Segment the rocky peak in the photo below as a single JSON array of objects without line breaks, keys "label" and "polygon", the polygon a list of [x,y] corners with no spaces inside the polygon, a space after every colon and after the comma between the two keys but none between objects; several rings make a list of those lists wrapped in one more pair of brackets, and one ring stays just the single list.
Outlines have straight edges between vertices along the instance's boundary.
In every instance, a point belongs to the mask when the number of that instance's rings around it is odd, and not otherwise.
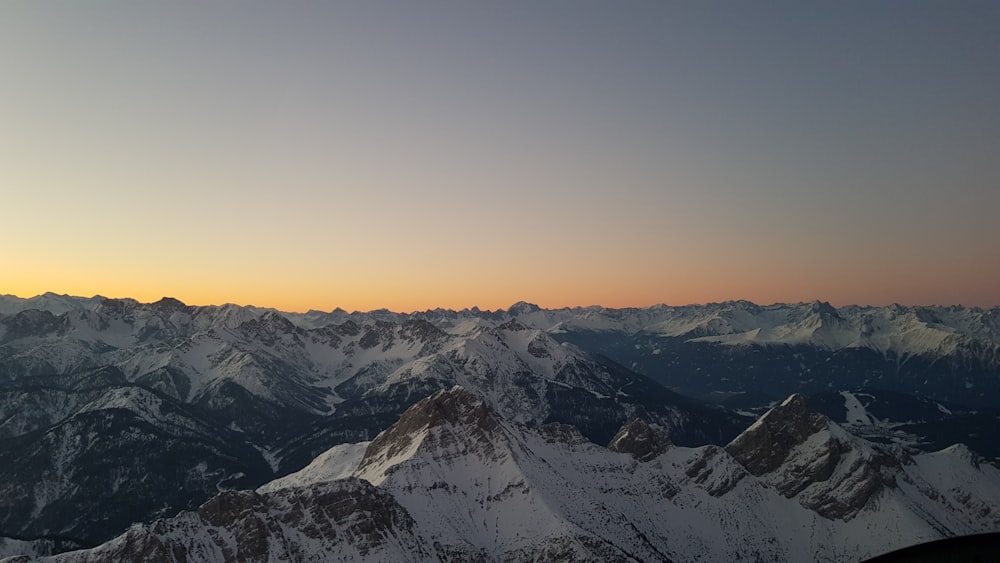
[{"label": "rocky peak", "polygon": [[99,306],[97,310],[102,314],[113,317],[125,317],[129,315],[138,303],[134,300],[129,298],[122,299],[106,298]]},{"label": "rocky peak", "polygon": [[186,310],[187,306],[180,300],[170,297],[164,297],[150,305],[153,309],[159,312],[167,313],[167,314]]},{"label": "rocky peak", "polygon": [[461,427],[463,436],[473,439],[486,438],[498,428],[500,423],[496,413],[480,398],[460,386],[455,386],[450,389],[440,391],[418,402],[405,411],[395,424],[377,436],[368,447],[360,465],[361,469],[377,462],[387,460],[408,448],[423,431],[436,427],[448,425]]},{"label": "rocky peak", "polygon": [[631,454],[637,460],[641,462],[650,461],[664,452],[670,447],[670,441],[666,432],[659,428],[651,425],[641,419],[633,419],[623,425],[610,442],[608,448],[612,451]]},{"label": "rocky peak", "polygon": [[421,319],[410,319],[403,322],[400,328],[400,333],[403,338],[428,342],[447,338],[448,334],[427,320]]},{"label": "rocky peak", "polygon": [[829,519],[849,520],[868,506],[870,500],[886,487],[895,487],[895,470],[899,468],[899,460],[872,444],[852,436],[824,416],[809,409],[801,396],[795,394],[767,413],[726,447],[727,452],[750,473],[760,477],[786,497],[795,497],[801,505]]},{"label": "rocky peak", "polygon": [[274,344],[275,340],[283,334],[294,334],[298,332],[297,327],[289,320],[284,316],[279,313],[272,311],[267,311],[258,318],[251,319],[244,322],[238,327],[244,334],[253,337],[258,338],[263,342],[270,345]]},{"label": "rocky peak", "polygon": [[377,320],[371,325],[367,325],[367,330],[363,336],[358,340],[358,345],[365,349],[371,349],[381,344],[383,351],[388,349],[395,343],[395,332],[398,326],[393,322],[381,320]]},{"label": "rocky peak", "polygon": [[839,317],[837,310],[829,302],[816,300],[810,303],[810,311],[814,313],[823,314],[833,317]]},{"label": "rocky peak", "polygon": [[448,390],[442,390],[419,402],[405,412],[397,424],[424,427],[432,427],[443,423],[460,424],[467,424],[492,429],[496,427],[497,423],[496,415],[482,399],[464,388],[457,385]]},{"label": "rocky peak", "polygon": [[50,312],[36,309],[27,309],[8,317],[4,317],[2,321],[7,330],[4,335],[4,341],[9,341],[21,338],[46,335],[57,331],[63,326],[66,319],[55,315]]},{"label": "rocky peak", "polygon": [[535,304],[523,301],[519,301],[511,306],[508,310],[508,314],[515,316],[537,312],[541,310],[539,306]]},{"label": "rocky peak", "polygon": [[727,301],[721,304],[723,310],[732,311],[746,311],[756,313],[760,311],[760,306],[750,301],[744,300],[734,300],[732,301]]},{"label": "rocky peak", "polygon": [[335,326],[334,330],[338,333],[345,336],[355,336],[359,334],[361,330],[361,326],[352,320],[348,320],[340,324]]},{"label": "rocky peak", "polygon": [[779,467],[793,449],[827,426],[830,422],[826,417],[809,409],[803,397],[798,394],[793,394],[777,407],[770,410],[755,423],[726,446],[726,450],[749,471],[756,476],[773,471]]}]

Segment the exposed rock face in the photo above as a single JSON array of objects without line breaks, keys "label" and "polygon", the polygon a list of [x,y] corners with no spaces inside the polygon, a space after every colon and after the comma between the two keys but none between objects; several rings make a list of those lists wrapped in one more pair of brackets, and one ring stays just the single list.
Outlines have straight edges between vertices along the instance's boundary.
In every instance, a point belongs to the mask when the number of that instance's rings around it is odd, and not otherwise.
[{"label": "exposed rock face", "polygon": [[641,419],[634,419],[624,425],[610,442],[608,448],[612,451],[631,454],[635,459],[641,462],[650,461],[664,452],[670,447],[670,442],[666,432],[656,427],[651,426]]},{"label": "exposed rock face", "polygon": [[125,534],[93,550],[68,553],[59,557],[60,561],[74,562],[137,561],[163,562],[184,561],[225,561],[258,562],[281,560],[301,561],[310,560],[347,561],[362,558],[369,560],[395,560],[403,553],[407,559],[429,558],[431,552],[414,536],[414,520],[390,495],[361,480],[347,479],[307,487],[286,489],[262,495],[250,491],[226,492],[212,498],[194,512],[183,513],[176,518],[133,527]]},{"label": "exposed rock face", "polygon": [[726,450],[754,475],[758,476],[776,470],[785,460],[791,451],[826,426],[825,417],[808,409],[802,395],[794,394],[778,407],[763,415],[758,422],[727,445]]},{"label": "exposed rock face", "polygon": [[444,424],[460,425],[471,431],[468,440],[486,445],[490,443],[488,434],[498,428],[499,424],[496,413],[481,399],[463,388],[456,386],[449,390],[440,391],[429,397],[420,401],[404,412],[397,423],[381,434],[370,444],[360,465],[361,470],[372,464],[390,459],[406,450],[422,431]]},{"label": "exposed rock face", "polygon": [[577,428],[571,425],[559,423],[550,423],[540,427],[539,430],[543,438],[550,443],[561,443],[571,445],[577,445],[589,443],[587,439],[581,434]]},{"label": "exposed rock face", "polygon": [[795,394],[760,418],[756,423],[726,446],[726,450],[753,475],[761,477],[785,496],[797,498],[801,504],[827,518],[849,520],[868,506],[869,501],[885,487],[895,485],[894,474],[886,469],[899,467],[899,461],[889,453],[852,436],[824,416],[808,409],[803,398]]},{"label": "exposed rock face", "polygon": [[701,449],[700,455],[694,456],[688,461],[685,467],[685,474],[697,485],[713,496],[719,497],[733,490],[743,478],[747,476],[746,470],[731,459],[722,448],[714,446],[707,446]]},{"label": "exposed rock face", "polygon": [[170,313],[177,312],[182,312],[187,310],[187,306],[178,299],[170,297],[164,297],[156,302],[149,305],[164,312]]}]

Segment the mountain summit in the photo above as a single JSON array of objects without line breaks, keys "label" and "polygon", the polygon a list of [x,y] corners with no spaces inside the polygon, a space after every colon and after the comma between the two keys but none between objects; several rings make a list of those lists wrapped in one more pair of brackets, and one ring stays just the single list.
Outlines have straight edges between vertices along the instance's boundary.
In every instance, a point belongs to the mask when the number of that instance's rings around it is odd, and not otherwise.
[{"label": "mountain summit", "polygon": [[754,424],[726,446],[726,451],[750,472],[789,498],[797,498],[802,505],[828,518],[847,520],[857,515],[886,487],[895,487],[901,463],[909,463],[909,455],[900,450],[889,452],[850,434],[824,416],[809,409],[803,397],[795,394],[765,414]]}]

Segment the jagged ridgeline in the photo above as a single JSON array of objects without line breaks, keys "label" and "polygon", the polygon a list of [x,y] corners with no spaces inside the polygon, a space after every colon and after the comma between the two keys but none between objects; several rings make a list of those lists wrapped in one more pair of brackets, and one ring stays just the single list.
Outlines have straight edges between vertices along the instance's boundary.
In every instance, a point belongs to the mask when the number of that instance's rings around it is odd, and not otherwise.
[{"label": "jagged ridgeline", "polygon": [[[0,536],[16,537],[7,546],[45,537],[38,553],[106,541],[136,522],[147,522],[195,508],[220,490],[248,490],[307,466],[321,454],[334,461],[330,448],[368,442],[395,423],[409,406],[443,389],[460,384],[507,424],[576,436],[581,440],[653,458],[665,447],[725,446],[754,420],[749,411],[794,392],[828,391],[846,403],[819,398],[817,404],[854,417],[844,423],[872,439],[921,447],[954,444],[938,417],[916,426],[855,424],[885,411],[879,402],[865,419],[841,391],[855,388],[856,379],[930,393],[926,399],[942,417],[975,415],[985,436],[998,421],[981,404],[997,401],[997,310],[950,308],[832,308],[822,303],[760,307],[745,303],[615,310],[600,308],[548,310],[521,303],[505,311],[431,311],[406,315],[383,311],[292,314],[235,305],[192,307],[168,297],[156,303],[47,295],[27,300],[0,295]],[[742,414],[676,392],[741,403]],[[988,440],[970,441],[980,454],[989,449]],[[974,407],[958,407],[957,398],[979,403]]]},{"label": "jagged ridgeline", "polygon": [[671,444],[666,429],[636,418],[624,424],[607,448],[592,443],[567,424],[531,426],[509,421],[475,394],[457,386],[420,401],[404,413],[397,423],[369,442],[334,447],[304,469],[252,491],[230,491],[215,496],[194,511],[135,528],[91,551],[64,554],[47,560],[76,562],[137,560],[234,561],[307,560],[352,561],[720,561],[745,559],[767,561],[854,561],[934,538],[993,530],[1000,524],[1000,471],[958,446],[938,453],[912,455],[897,447],[884,447],[853,436],[793,395],[725,446],[684,447]]},{"label": "jagged ridgeline", "polygon": [[438,390],[460,384],[482,395],[510,420],[536,425],[556,421],[575,425],[587,438],[606,444],[625,420],[640,416],[672,429],[674,441],[687,444],[724,443],[746,425],[743,418],[720,408],[689,400],[607,359],[555,341],[547,332],[513,320],[472,318],[437,324],[415,316],[376,314],[310,327],[298,316],[238,306],[189,307],[171,298],[147,305],[128,300],[53,300],[55,312],[23,306],[0,315],[0,459],[0,536],[58,536],[94,543],[113,537],[130,524],[192,508],[219,489],[248,488],[299,468],[333,445],[370,439],[394,422],[407,407]]}]

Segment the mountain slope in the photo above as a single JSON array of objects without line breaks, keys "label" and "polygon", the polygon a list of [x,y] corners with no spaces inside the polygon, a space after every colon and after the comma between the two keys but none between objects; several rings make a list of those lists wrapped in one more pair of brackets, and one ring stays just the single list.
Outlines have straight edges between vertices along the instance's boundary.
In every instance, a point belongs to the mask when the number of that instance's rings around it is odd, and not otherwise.
[{"label": "mountain slope", "polygon": [[874,387],[924,395],[937,400],[979,406],[995,405],[1000,399],[1000,307],[988,310],[960,307],[833,307],[825,303],[757,305],[745,301],[692,306],[613,310],[599,308],[549,311],[543,325],[558,339],[604,355],[675,390],[696,397],[723,399],[734,393],[763,394],[767,399],[780,399],[792,391],[806,394],[863,387]]},{"label": "mountain slope", "polygon": [[[367,445],[337,447],[301,473],[249,492],[225,492],[193,512],[139,527],[95,549],[59,555],[54,561],[101,561],[138,554],[144,557],[194,557],[205,561],[325,558],[361,560],[602,561],[683,561],[708,560],[853,561],[938,537],[1000,529],[1000,483],[1000,472],[957,447],[930,454],[895,452],[844,434],[836,424],[804,407],[800,397],[791,397],[723,449],[715,446],[692,448],[673,446],[656,429],[633,420],[618,435],[614,451],[589,443],[570,427],[556,424],[534,429],[505,419],[478,396],[457,387],[416,403],[391,427]],[[858,489],[851,484],[877,465],[880,486],[850,505],[851,511],[831,511],[826,500]],[[826,445],[841,441],[838,456],[816,455]],[[768,439],[777,449],[757,447]]]},{"label": "mountain slope", "polygon": [[[484,396],[506,417],[533,425],[557,421],[576,424],[589,438],[606,443],[623,422],[638,415],[670,429],[674,440],[681,444],[726,443],[745,423],[731,413],[678,396],[612,362],[552,339],[547,333],[513,321],[473,323],[454,334],[420,318],[370,318],[317,328],[301,328],[278,312],[233,306],[191,307],[169,297],[152,304],[97,298],[60,313],[24,308],[0,318],[0,446],[2,488],[8,501],[0,504],[0,534],[26,536],[69,534],[88,542],[104,541],[131,524],[194,506],[221,488],[254,487],[277,475],[297,470],[332,445],[373,439],[414,402],[442,388],[462,384]],[[100,513],[95,518],[82,518],[72,506],[87,506]]]},{"label": "mountain slope", "polygon": [[[0,504],[0,536],[71,535],[89,543],[105,540],[131,524],[194,506],[221,488],[253,487],[306,466],[315,456],[339,444],[372,440],[414,402],[457,383],[481,397],[505,420],[533,427],[551,423],[573,424],[590,442],[610,443],[622,425],[639,417],[668,434],[673,446],[726,445],[749,420],[676,394],[653,381],[708,398],[757,397],[760,403],[795,392],[831,391],[843,399],[862,384],[923,393],[956,414],[958,399],[980,405],[962,418],[897,420],[881,435],[852,422],[881,420],[877,407],[856,409],[865,399],[855,394],[847,429],[864,436],[938,449],[953,443],[956,428],[979,434],[966,437],[975,451],[988,455],[999,419],[982,406],[1000,401],[999,311],[949,307],[834,308],[824,303],[760,306],[744,302],[637,309],[583,308],[548,310],[522,302],[505,311],[430,311],[405,315],[385,311],[290,314],[250,306],[191,307],[169,297],[148,305],[131,300],[46,295],[31,299],[0,297],[0,470],[6,502]],[[777,477],[766,471],[755,476],[769,487],[791,490],[828,472],[844,485],[827,490],[810,484],[792,496],[832,515],[856,513],[853,500],[837,505],[852,486],[861,499],[890,489],[906,461],[894,452],[858,454],[856,469],[835,463],[865,450],[832,430],[818,445],[826,454],[800,460],[813,473]],[[735,471],[697,474],[713,492],[726,491],[743,481]],[[731,454],[717,449],[701,456],[707,467]],[[99,516],[86,520],[68,506],[90,506]],[[647,434],[649,456],[658,450],[654,432]],[[146,478],[153,467],[165,469],[162,478]]]},{"label": "mountain slope", "polygon": [[186,406],[138,386],[112,386],[56,424],[0,442],[0,527],[8,534],[23,536],[62,536],[92,541],[110,538],[135,521],[171,514],[194,505],[222,488],[252,486],[272,475],[262,456],[236,433],[211,425]]}]

